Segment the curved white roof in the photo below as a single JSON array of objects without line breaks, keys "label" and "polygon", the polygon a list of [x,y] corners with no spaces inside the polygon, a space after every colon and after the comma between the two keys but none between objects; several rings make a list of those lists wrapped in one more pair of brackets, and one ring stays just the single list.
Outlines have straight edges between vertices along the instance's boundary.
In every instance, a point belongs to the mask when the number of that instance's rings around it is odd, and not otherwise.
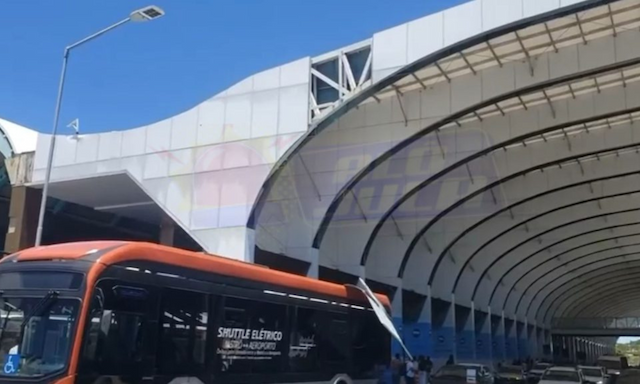
[{"label": "curved white roof", "polygon": [[38,133],[35,131],[7,120],[0,118],[0,128],[4,133],[11,145],[14,154],[18,154],[28,152],[35,151],[37,142]]}]

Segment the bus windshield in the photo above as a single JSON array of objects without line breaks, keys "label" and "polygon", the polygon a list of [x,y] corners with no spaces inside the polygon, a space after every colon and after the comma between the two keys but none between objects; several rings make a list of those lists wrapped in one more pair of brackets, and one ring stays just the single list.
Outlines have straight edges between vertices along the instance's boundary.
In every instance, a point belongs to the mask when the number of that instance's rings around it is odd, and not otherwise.
[{"label": "bus windshield", "polygon": [[55,295],[50,294],[42,297],[1,297],[0,302],[0,363],[2,367],[0,375],[21,377],[40,376],[61,370],[66,367],[71,346],[72,334],[78,312],[79,300],[75,299],[59,298]]}]

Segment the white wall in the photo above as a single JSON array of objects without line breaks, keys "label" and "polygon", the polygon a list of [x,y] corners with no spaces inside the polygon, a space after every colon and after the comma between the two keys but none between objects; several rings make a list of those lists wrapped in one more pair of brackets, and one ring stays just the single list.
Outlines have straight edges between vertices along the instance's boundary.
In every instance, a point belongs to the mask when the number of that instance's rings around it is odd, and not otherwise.
[{"label": "white wall", "polygon": [[[52,180],[72,179],[126,171],[139,182],[149,195],[183,228],[200,242],[211,253],[251,261],[254,241],[252,235],[245,227],[248,215],[256,196],[272,166],[308,127],[309,57],[251,76],[214,97],[179,115],[147,126],[123,131],[86,135],[77,142],[61,135],[56,142]],[[36,151],[33,182],[43,181],[50,136],[39,135]]]}]

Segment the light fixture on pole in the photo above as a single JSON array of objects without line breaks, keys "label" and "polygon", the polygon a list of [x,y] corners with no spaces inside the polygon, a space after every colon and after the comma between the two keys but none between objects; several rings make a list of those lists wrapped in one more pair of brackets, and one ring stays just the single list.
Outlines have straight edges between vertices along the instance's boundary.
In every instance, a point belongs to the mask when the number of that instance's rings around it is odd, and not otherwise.
[{"label": "light fixture on pole", "polygon": [[137,22],[141,22],[150,21],[162,17],[165,12],[159,7],[152,5],[133,11],[127,18],[120,21],[91,35],[68,46],[64,49],[62,70],[60,78],[52,131],[46,168],[39,214],[36,234],[35,245],[40,247],[42,239],[43,226],[49,187],[54,155],[56,138],[66,73],[68,58],[71,50],[80,46],[130,21]]}]

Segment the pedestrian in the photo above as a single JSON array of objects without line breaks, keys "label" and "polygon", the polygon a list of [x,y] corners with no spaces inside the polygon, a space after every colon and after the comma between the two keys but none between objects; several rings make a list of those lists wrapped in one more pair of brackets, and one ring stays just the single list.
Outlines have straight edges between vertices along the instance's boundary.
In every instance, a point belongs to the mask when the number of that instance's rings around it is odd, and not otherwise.
[{"label": "pedestrian", "polygon": [[401,359],[400,354],[397,353],[393,359],[391,361],[390,366],[392,378],[392,384],[400,384],[400,379],[403,375],[404,371],[404,365]]},{"label": "pedestrian", "polygon": [[405,373],[405,383],[408,384],[415,384],[415,379],[417,370],[411,357],[406,358]]},{"label": "pedestrian", "polygon": [[454,365],[455,363],[454,356],[452,355],[450,355],[446,363],[446,365]]},{"label": "pedestrian", "polygon": [[420,355],[418,359],[419,382],[419,384],[425,384],[427,383],[426,362],[426,361],[423,355]]},{"label": "pedestrian", "polygon": [[431,381],[431,375],[433,368],[433,363],[430,358],[430,356],[427,356],[425,361],[426,381],[428,383],[432,382]]}]

